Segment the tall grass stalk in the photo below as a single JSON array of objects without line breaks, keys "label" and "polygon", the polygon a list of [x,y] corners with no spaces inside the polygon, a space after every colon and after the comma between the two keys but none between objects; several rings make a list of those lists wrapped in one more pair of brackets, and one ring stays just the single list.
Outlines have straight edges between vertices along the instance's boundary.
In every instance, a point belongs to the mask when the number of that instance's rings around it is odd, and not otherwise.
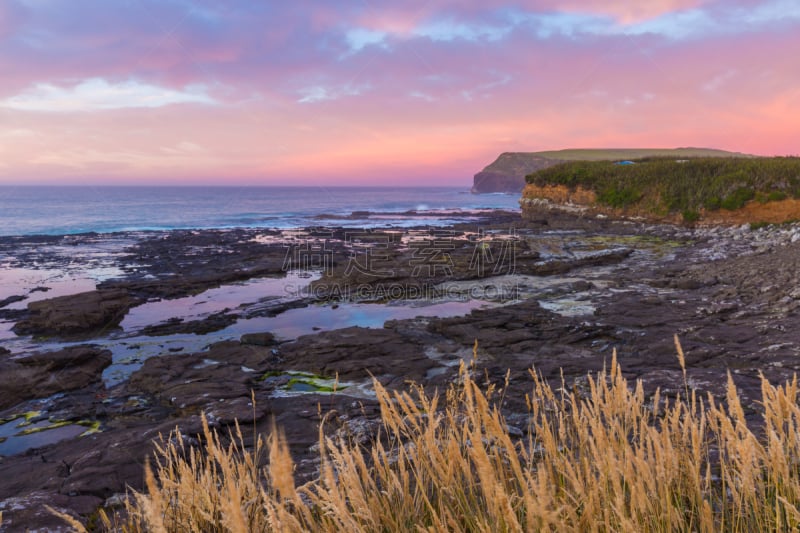
[{"label": "tall grass stalk", "polygon": [[[640,381],[629,387],[614,356],[609,368],[590,378],[588,394],[553,389],[539,374],[531,370],[530,419],[525,439],[513,439],[497,405],[501,397],[495,388],[482,389],[462,364],[459,380],[442,396],[426,394],[420,386],[405,392],[391,392],[374,382],[382,420],[382,433],[366,448],[344,438],[330,438],[320,429],[320,470],[316,480],[296,487],[292,461],[284,435],[275,429],[246,451],[238,426],[229,445],[203,423],[204,450],[187,446],[178,432],[158,447],[154,468],[146,471],[147,490],[130,498],[123,531],[333,531],[337,532],[454,531],[500,532],[505,531],[783,531],[800,527],[800,414],[797,379],[775,387],[762,378],[763,439],[748,427],[740,398],[729,376],[725,406],[687,389],[685,398],[646,397]],[[268,467],[257,467],[264,453],[268,456]]]}]

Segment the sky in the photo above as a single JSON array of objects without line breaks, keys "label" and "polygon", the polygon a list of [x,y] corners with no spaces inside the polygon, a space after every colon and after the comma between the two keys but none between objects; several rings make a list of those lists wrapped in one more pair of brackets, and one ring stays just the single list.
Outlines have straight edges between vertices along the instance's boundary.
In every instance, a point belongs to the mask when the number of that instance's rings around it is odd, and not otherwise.
[{"label": "sky", "polygon": [[800,155],[800,3],[796,0],[461,0],[199,0],[0,0],[0,184],[470,185],[473,176],[502,152],[605,147],[710,147],[764,155]]}]

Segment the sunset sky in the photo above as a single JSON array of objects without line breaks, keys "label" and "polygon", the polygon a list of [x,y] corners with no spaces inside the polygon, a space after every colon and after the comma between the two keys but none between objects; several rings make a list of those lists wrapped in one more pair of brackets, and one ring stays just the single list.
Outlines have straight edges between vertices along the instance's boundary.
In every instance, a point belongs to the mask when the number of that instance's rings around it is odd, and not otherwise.
[{"label": "sunset sky", "polygon": [[531,1],[341,0],[0,0],[0,184],[281,184],[469,185],[473,175],[503,151],[534,151],[575,147],[710,147],[768,155],[800,155],[800,3],[796,0],[535,0]]}]

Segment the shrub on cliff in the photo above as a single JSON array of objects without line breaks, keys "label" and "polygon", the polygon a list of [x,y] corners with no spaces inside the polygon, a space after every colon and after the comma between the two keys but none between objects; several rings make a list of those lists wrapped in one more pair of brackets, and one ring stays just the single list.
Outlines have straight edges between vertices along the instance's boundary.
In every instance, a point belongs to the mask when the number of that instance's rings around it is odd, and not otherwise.
[{"label": "shrub on cliff", "polygon": [[621,165],[608,161],[590,161],[568,162],[527,175],[528,183],[540,186],[551,185],[563,185],[573,190],[579,187],[596,192],[599,203],[614,208],[643,207],[650,211],[665,213],[695,212],[720,209],[736,210],[755,198],[766,201],[774,201],[788,197],[800,198],[800,158],[792,157],[772,158],[700,158],[676,160],[672,158],[647,158],[638,160],[632,165]]}]

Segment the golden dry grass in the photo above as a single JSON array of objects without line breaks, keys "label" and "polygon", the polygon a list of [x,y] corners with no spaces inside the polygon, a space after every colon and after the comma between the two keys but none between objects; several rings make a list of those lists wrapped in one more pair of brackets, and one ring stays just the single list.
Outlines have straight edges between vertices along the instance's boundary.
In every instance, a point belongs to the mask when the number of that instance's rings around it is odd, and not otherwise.
[{"label": "golden dry grass", "polygon": [[[443,397],[426,395],[419,386],[408,392],[391,392],[374,383],[383,423],[383,434],[367,447],[320,434],[320,471],[317,480],[296,487],[292,459],[279,429],[271,432],[249,452],[244,449],[240,432],[231,445],[224,445],[217,434],[204,425],[205,449],[187,448],[177,433],[159,447],[154,470],[146,469],[147,492],[134,494],[129,503],[127,521],[117,528],[128,532],[303,531],[361,532],[444,531],[600,531],[787,531],[800,526],[800,414],[797,378],[779,387],[762,380],[763,438],[758,438],[745,423],[744,411],[733,382],[729,377],[725,407],[709,398],[703,401],[688,387],[680,399],[646,398],[640,382],[629,387],[615,359],[608,370],[590,378],[588,394],[555,389],[532,370],[528,438],[514,441],[496,405],[503,398],[500,389],[481,389],[463,366],[458,380]],[[268,454],[268,467],[258,469],[260,454]]]}]

